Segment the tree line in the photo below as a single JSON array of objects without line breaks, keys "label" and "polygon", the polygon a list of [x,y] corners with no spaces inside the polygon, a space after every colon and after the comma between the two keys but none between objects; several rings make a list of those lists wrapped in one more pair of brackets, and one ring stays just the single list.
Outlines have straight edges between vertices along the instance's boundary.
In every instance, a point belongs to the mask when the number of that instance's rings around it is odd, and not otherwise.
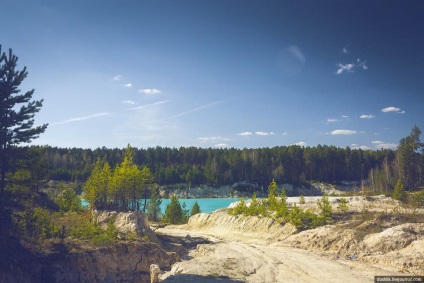
[{"label": "tree line", "polygon": [[[241,180],[253,182],[266,186],[273,178],[279,183],[298,183],[307,180],[314,180],[326,182],[336,182],[345,180],[358,181],[367,178],[370,170],[381,165],[385,162],[391,163],[396,157],[395,151],[386,149],[376,151],[346,148],[339,148],[334,146],[320,145],[313,147],[303,147],[295,145],[289,146],[280,146],[269,148],[245,149],[221,149],[186,147],[175,148],[161,147],[142,149],[133,148],[133,162],[140,167],[146,166],[150,169],[157,184],[166,185],[180,183],[189,183],[193,185],[208,184],[216,186],[230,184]],[[124,159],[125,149],[109,149],[104,147],[95,149],[65,148],[46,146],[42,148],[47,165],[49,179],[68,181],[86,181],[97,159],[107,163],[114,167]]]}]

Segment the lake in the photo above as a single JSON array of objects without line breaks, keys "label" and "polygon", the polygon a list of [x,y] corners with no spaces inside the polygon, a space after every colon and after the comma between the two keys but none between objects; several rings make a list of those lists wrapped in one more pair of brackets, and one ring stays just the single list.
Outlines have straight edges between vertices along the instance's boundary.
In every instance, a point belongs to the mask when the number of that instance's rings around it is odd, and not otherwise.
[{"label": "lake", "polygon": [[[206,213],[210,213],[218,209],[225,208],[226,208],[233,202],[239,201],[241,199],[237,198],[200,198],[194,199],[196,198],[193,198],[189,199],[179,199],[180,204],[186,203],[186,208],[190,212],[193,205],[197,200],[198,205],[199,204],[201,212]],[[161,210],[162,215],[165,211],[166,207],[170,202],[170,199],[162,199]]]},{"label": "lake", "polygon": [[[190,212],[193,205],[197,200],[200,207],[201,212],[206,213],[210,213],[218,209],[226,208],[233,202],[239,201],[239,198],[199,198],[195,199],[194,197],[190,199],[179,199],[180,204],[186,203],[186,208]],[[161,213],[164,214],[167,205],[170,203],[170,199],[162,199],[161,209]],[[83,207],[88,208],[88,202],[84,200],[81,201]],[[141,208],[144,204],[144,200],[140,200]]]}]

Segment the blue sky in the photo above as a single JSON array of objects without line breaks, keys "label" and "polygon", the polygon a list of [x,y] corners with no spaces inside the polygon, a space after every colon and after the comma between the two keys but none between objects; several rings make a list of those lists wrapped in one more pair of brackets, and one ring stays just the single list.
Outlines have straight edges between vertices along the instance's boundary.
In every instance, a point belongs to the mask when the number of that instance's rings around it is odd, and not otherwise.
[{"label": "blue sky", "polygon": [[21,90],[35,89],[34,99],[44,99],[44,106],[36,116],[36,124],[49,123],[48,130],[32,143],[51,146],[93,148],[105,146],[123,148],[129,143],[134,147],[179,146],[252,148],[296,144],[312,146],[323,144],[364,149],[395,148],[400,139],[408,135],[415,124],[424,131],[424,16],[424,3],[420,1],[209,1],[151,1],[103,0],[99,1],[1,0],[0,25],[2,29],[0,40],[3,50],[10,48],[18,55],[20,67],[27,66],[29,74]]}]

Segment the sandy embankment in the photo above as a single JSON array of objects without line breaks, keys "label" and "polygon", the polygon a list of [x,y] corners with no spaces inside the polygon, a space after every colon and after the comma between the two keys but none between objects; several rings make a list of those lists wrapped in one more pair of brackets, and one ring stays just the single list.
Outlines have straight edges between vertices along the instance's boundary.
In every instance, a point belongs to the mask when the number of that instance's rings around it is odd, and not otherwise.
[{"label": "sandy embankment", "polygon": [[[179,226],[170,226],[158,229],[156,233],[185,237],[203,237],[209,239],[211,243],[198,245],[195,250],[190,251],[187,259],[174,265],[171,272],[162,275],[163,282],[313,282],[374,282],[374,275],[400,275],[423,274],[420,266],[424,261],[424,224],[403,224],[366,236],[362,239],[355,238],[354,229],[342,229],[337,225],[329,225],[298,233],[290,224],[282,225],[273,220],[267,218],[232,216],[223,211],[218,211],[211,214],[202,214],[192,217],[187,225]],[[350,202],[353,209],[366,205],[372,206],[360,199],[361,203]],[[380,199],[375,207],[379,209],[388,208]]]}]

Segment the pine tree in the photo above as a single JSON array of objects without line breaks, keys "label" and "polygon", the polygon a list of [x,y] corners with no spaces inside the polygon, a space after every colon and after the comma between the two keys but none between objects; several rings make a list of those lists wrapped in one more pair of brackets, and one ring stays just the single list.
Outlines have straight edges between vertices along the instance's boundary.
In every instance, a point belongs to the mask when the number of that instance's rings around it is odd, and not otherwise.
[{"label": "pine tree", "polygon": [[34,119],[35,113],[39,112],[42,105],[43,100],[35,101],[31,101],[32,97],[34,93],[34,89],[21,94],[19,87],[28,74],[25,66],[21,71],[16,70],[17,66],[18,57],[12,53],[10,48],[8,54],[1,51],[1,44],[0,47],[0,154],[1,158],[0,163],[1,174],[0,193],[3,192],[6,185],[6,174],[10,169],[9,164],[13,148],[22,143],[27,143],[36,138],[45,131],[48,125],[44,124],[39,126],[34,126]]},{"label": "pine tree", "polygon": [[321,210],[320,214],[321,220],[322,218],[323,223],[328,223],[326,222],[331,221],[332,207],[327,196],[322,196],[321,200],[318,200],[318,205]]},{"label": "pine tree", "polygon": [[346,212],[348,209],[347,201],[346,199],[342,197],[341,199],[340,197],[340,201],[338,205],[337,210],[339,210],[341,212]]},{"label": "pine tree", "polygon": [[191,211],[190,216],[194,216],[193,215],[201,213],[200,207],[197,202],[197,200],[193,205]]},{"label": "pine tree", "polygon": [[164,222],[172,224],[181,224],[185,222],[186,218],[183,212],[183,210],[180,203],[179,202],[178,198],[174,195],[172,195],[170,201],[170,203],[166,206],[165,213],[162,219]]},{"label": "pine tree", "polygon": [[161,209],[160,205],[162,204],[162,200],[160,197],[158,188],[152,188],[150,197],[149,201],[147,205],[147,214],[150,218],[151,220],[156,222],[159,221],[161,213]]},{"label": "pine tree", "polygon": [[277,192],[278,188],[277,184],[274,179],[273,179],[271,183],[269,184],[268,189],[268,201],[269,209],[275,211],[277,210],[278,206],[276,196],[277,198]]},{"label": "pine tree", "polygon": [[393,195],[393,199],[403,201],[406,199],[406,196],[403,185],[400,179],[399,178],[394,189]]},{"label": "pine tree", "polygon": [[402,138],[399,144],[397,153],[399,156],[401,173],[403,182],[407,189],[413,190],[417,187],[420,181],[421,177],[420,171],[424,170],[424,168],[421,168],[420,159],[420,153],[424,147],[420,140],[421,131],[416,125],[412,129],[411,133],[407,138]]}]

